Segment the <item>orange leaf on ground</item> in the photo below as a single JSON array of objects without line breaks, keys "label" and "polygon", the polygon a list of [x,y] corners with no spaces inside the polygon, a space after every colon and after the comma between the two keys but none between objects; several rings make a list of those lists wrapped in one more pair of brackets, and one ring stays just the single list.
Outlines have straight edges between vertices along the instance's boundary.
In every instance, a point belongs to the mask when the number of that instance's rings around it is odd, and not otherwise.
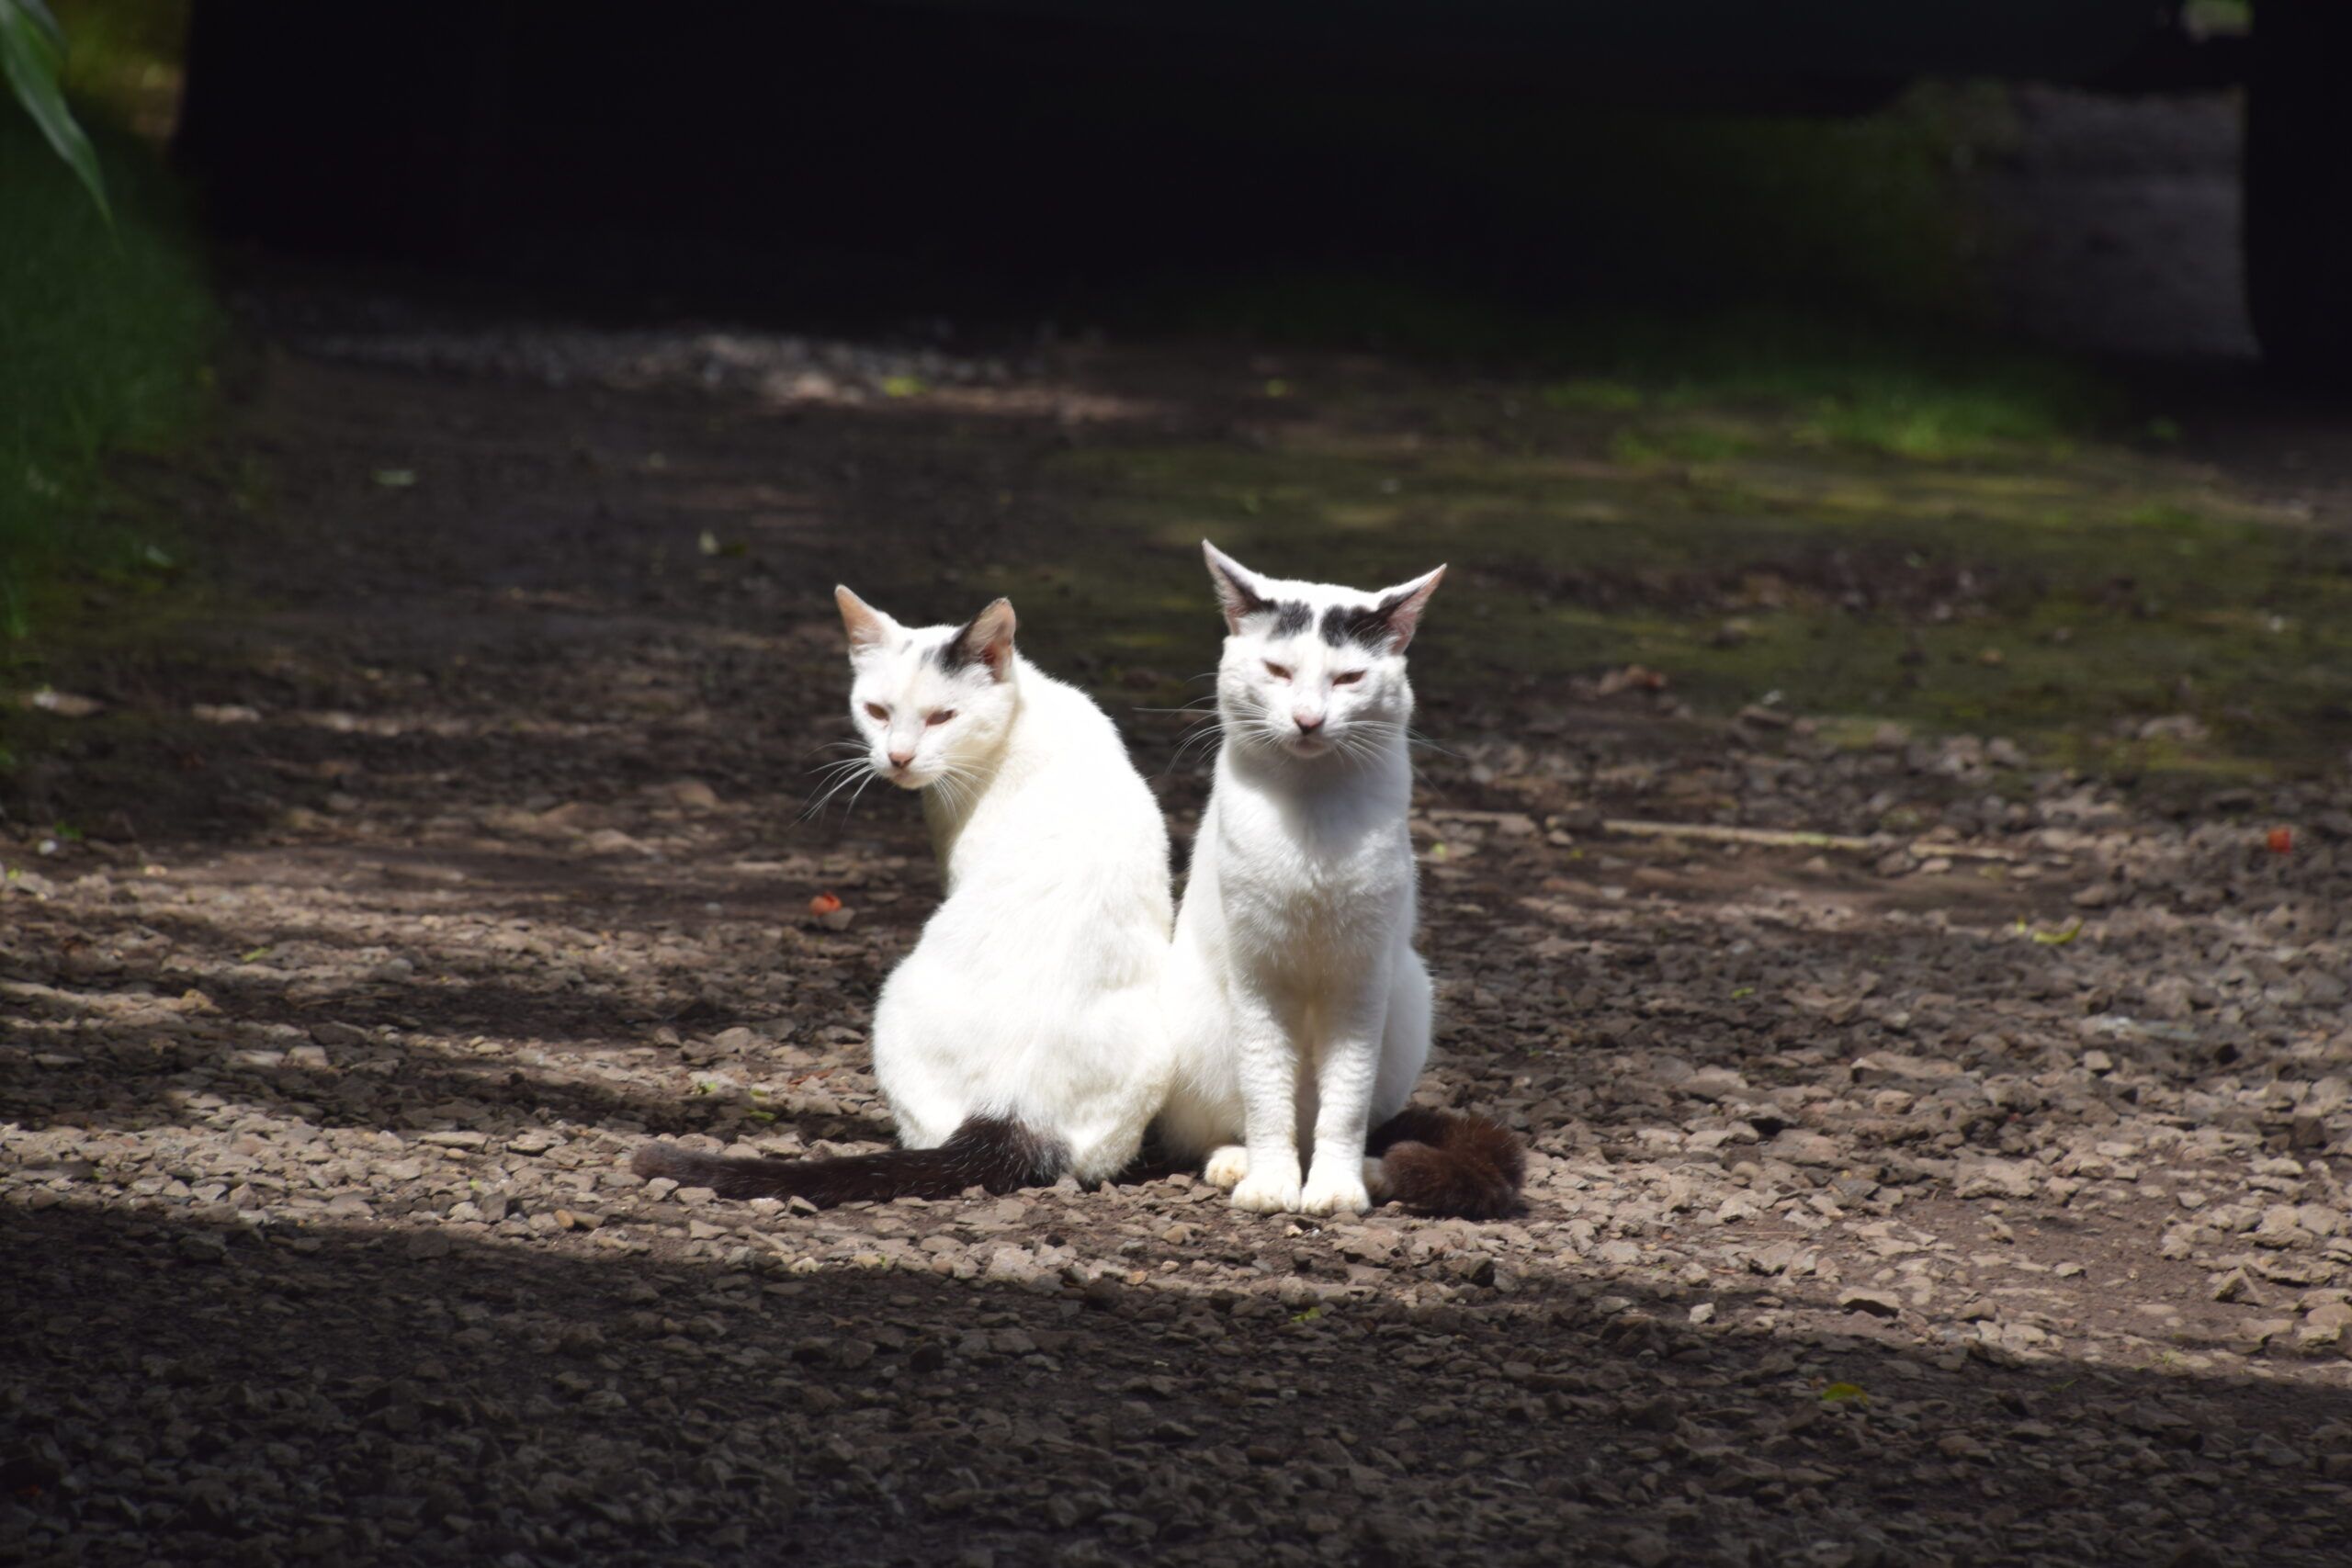
[{"label": "orange leaf on ground", "polygon": [[812,916],[822,917],[842,908],[842,900],[828,890],[812,897],[808,904]]},{"label": "orange leaf on ground", "polygon": [[2293,834],[2291,829],[2282,827],[2270,829],[2266,840],[2267,847],[2273,853],[2288,854],[2293,847]]}]

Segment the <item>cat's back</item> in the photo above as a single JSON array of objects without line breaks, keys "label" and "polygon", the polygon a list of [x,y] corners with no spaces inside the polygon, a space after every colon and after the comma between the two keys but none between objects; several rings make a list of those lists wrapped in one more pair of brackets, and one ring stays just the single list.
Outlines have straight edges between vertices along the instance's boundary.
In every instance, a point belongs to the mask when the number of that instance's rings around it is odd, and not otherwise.
[{"label": "cat's back", "polygon": [[959,896],[968,891],[1000,915],[1008,908],[1022,908],[1025,923],[1055,919],[1057,909],[1080,919],[1139,918],[1165,928],[1170,911],[1168,838],[1162,815],[1108,716],[1082,691],[1024,666],[1023,715],[1005,767],[959,837],[954,854],[954,878]]},{"label": "cat's back", "polygon": [[1022,743],[1032,750],[1032,765],[1024,769],[1020,792],[1031,809],[1049,812],[1076,807],[1089,820],[1115,823],[1124,830],[1141,833],[1165,846],[1166,829],[1156,801],[1132,761],[1115,725],[1091,697],[1073,684],[1026,671],[1032,684],[1023,690],[1027,708]]}]

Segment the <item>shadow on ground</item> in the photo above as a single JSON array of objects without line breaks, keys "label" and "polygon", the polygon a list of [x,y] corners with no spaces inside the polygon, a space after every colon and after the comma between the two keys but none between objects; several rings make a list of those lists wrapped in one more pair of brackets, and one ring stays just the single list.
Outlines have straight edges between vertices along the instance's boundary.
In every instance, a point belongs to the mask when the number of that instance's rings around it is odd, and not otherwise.
[{"label": "shadow on ground", "polygon": [[[2324,1562],[2346,1544],[2344,1518],[2301,1450],[2344,1450],[2350,1409],[2342,1392],[1901,1350],[1856,1336],[1690,1330],[1678,1302],[1558,1267],[1468,1287],[1459,1305],[1413,1310],[1374,1298],[1300,1313],[1266,1295],[1188,1289],[1181,1248],[1136,1248],[1136,1280],[955,1281],[899,1271],[794,1273],[792,1224],[740,1267],[337,1226],[223,1226],[67,1203],[17,1215],[0,1242],[8,1443],[0,1535],[27,1563],[319,1560],[768,1562],[786,1540],[831,1562],[1442,1560],[1892,1563],[1924,1560]],[[1269,1258],[1303,1280],[1333,1266],[1326,1247],[1272,1243]],[[2261,1462],[2224,1488],[2211,1467],[2246,1454]],[[1046,1232],[1086,1198],[1043,1198]],[[1996,1452],[1966,1434],[1990,1424],[2008,1435]]]}]

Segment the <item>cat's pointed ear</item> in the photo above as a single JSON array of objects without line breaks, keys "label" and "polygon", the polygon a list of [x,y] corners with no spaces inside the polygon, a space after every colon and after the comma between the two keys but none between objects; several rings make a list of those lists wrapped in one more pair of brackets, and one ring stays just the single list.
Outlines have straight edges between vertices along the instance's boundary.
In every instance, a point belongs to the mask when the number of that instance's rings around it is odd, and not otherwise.
[{"label": "cat's pointed ear", "polygon": [[864,652],[881,646],[896,637],[901,629],[891,616],[868,604],[844,585],[837,585],[835,592],[836,602],[854,652]]},{"label": "cat's pointed ear", "polygon": [[957,631],[946,646],[950,666],[971,663],[984,664],[1000,682],[1007,676],[1012,655],[1016,616],[1009,599],[1001,597],[986,607]]},{"label": "cat's pointed ear", "polygon": [[1386,630],[1388,651],[1402,654],[1415,635],[1420,615],[1447,570],[1442,565],[1424,575],[1384,592],[1375,614]]},{"label": "cat's pointed ear", "polygon": [[1271,604],[1255,574],[1204,539],[1202,547],[1229,631],[1238,633],[1242,617],[1268,607]]}]

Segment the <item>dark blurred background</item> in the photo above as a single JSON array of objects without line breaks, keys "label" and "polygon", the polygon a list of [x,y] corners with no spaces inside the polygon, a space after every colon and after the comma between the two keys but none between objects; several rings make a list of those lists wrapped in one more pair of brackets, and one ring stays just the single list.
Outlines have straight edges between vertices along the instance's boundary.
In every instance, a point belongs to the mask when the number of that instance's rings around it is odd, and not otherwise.
[{"label": "dark blurred background", "polygon": [[[1973,323],[2012,310],[2031,328],[2066,322],[2027,271],[2080,264],[2052,251],[2052,220],[2087,220],[2080,243],[2129,253],[2163,299],[2150,317],[2196,328],[2146,352],[2244,350],[2224,256],[2236,249],[2234,91],[2262,67],[2256,115],[2290,122],[2256,148],[2256,318],[2275,358],[2308,371],[2342,355],[2343,174],[2342,97],[2309,60],[2342,61],[2342,6],[2271,0],[2256,30],[2245,6],[2145,0],[1844,0],[1438,5],[865,4],[827,6],[456,4],[295,6],[260,0],[194,4],[177,147],[216,231],[294,254],[376,258],[514,284],[580,306],[882,321],[928,311],[1009,320],[1230,313],[1366,338],[1411,330],[1363,303],[1367,282],[1523,311],[1788,308]],[[2045,187],[2098,173],[2140,186],[2140,202],[2064,213],[2015,179],[2037,162],[2073,156],[2106,168],[2040,169]]]}]

